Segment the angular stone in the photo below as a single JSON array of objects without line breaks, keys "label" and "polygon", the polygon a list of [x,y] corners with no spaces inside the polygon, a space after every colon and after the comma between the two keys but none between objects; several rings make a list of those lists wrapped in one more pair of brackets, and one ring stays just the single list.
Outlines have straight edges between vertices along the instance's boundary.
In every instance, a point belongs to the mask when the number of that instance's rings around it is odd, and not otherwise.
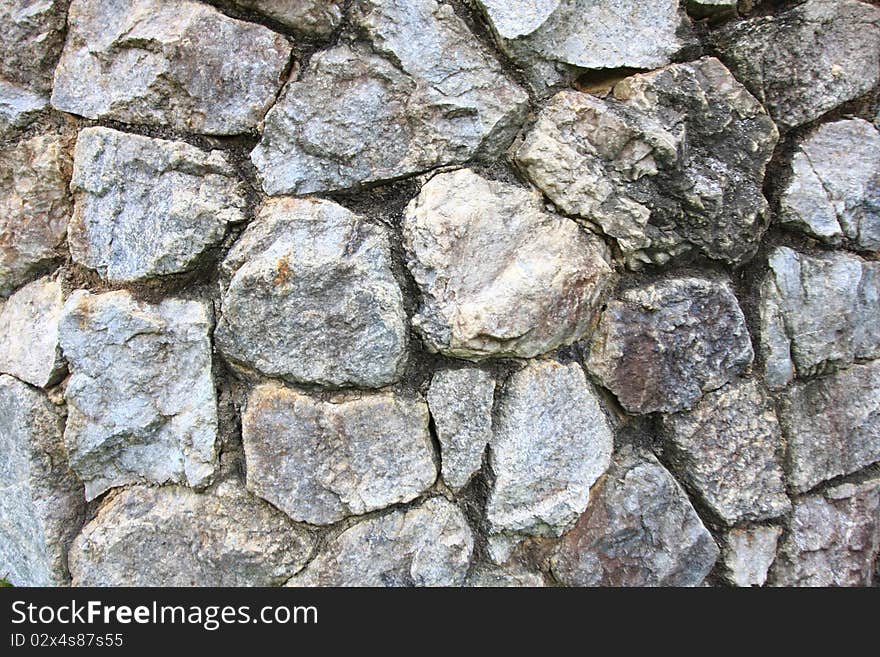
[{"label": "angular stone", "polygon": [[396,510],[384,515],[364,520],[343,531],[297,575],[289,581],[289,586],[350,586],[354,587],[449,586],[461,586],[464,582],[473,548],[472,533],[462,512],[452,504],[441,498],[434,497],[413,508]]},{"label": "angular stone", "polygon": [[138,482],[157,483],[186,483],[192,486],[205,486],[213,476],[216,466],[217,406],[212,374],[209,309],[201,302],[169,298],[156,305],[136,301],[126,290],[95,295],[79,289],[67,299],[60,322],[60,341],[71,371],[65,394],[68,405],[68,419],[64,437],[73,470],[84,480],[87,499],[91,500],[112,487]]},{"label": "angular stone", "polygon": [[404,177],[442,165],[463,162],[478,154],[496,154],[510,142],[527,110],[527,94],[506,77],[499,63],[478,41],[448,4],[439,4],[434,0],[363,0],[355,4],[351,19],[372,47],[341,45],[314,55],[302,77],[288,85],[278,103],[266,116],[262,140],[251,154],[266,194],[297,194],[353,188],[362,184]]},{"label": "angular stone", "polygon": [[590,504],[573,529],[559,543],[551,560],[551,569],[558,581],[570,586],[699,586],[714,566],[719,550],[680,486],[652,455],[625,448],[615,458],[609,471],[592,492]]},{"label": "angular stone", "polygon": [[745,319],[736,298],[726,283],[691,277],[662,280],[626,290],[619,299],[609,303],[592,338],[586,369],[615,394],[622,406],[630,413],[676,412],[693,408],[704,393],[721,387],[743,371],[753,360],[753,351]]},{"label": "angular stone", "polygon": [[696,18],[710,18],[724,17],[736,14],[738,4],[738,0],[687,0],[686,4],[688,13]]},{"label": "angular stone", "polygon": [[790,510],[790,501],[786,495],[782,464],[783,440],[772,402],[754,380],[731,383],[716,391],[707,393],[691,411],[663,417],[663,426],[668,438],[668,452],[683,483],[698,494],[705,504],[727,525],[778,517]]},{"label": "angular stone", "polygon": [[342,18],[343,0],[233,0],[233,4],[239,8],[256,11],[302,35],[316,37],[327,37],[338,27]]},{"label": "angular stone", "polygon": [[422,292],[422,304],[412,322],[430,349],[451,356],[476,360],[496,356],[533,357],[582,338],[594,323],[597,310],[615,280],[601,240],[580,230],[573,221],[545,212],[539,195],[510,184],[484,179],[469,169],[435,175],[406,209],[403,228],[409,268]]},{"label": "angular stone", "polygon": [[247,468],[247,488],[296,520],[322,525],[396,504],[411,501],[433,484],[437,477],[427,406],[422,400],[404,398],[392,392],[373,393],[324,401],[273,383],[258,386],[251,394],[242,419],[242,432]]},{"label": "angular stone", "polygon": [[26,285],[10,297],[0,311],[0,372],[10,374],[36,387],[47,387],[58,382],[65,372],[65,366],[59,346],[58,326],[64,301],[60,283],[46,277]]},{"label": "angular stone", "polygon": [[802,143],[794,155],[792,163],[792,177],[783,191],[780,200],[779,220],[784,224],[795,226],[809,235],[829,244],[845,243],[857,249],[869,251],[880,251],[880,132],[869,122],[859,119],[839,121],[821,126],[818,131]]},{"label": "angular stone", "polygon": [[51,89],[53,72],[64,42],[66,14],[70,0],[6,0],[0,4],[0,77],[39,94],[47,93]]},{"label": "angular stone", "polygon": [[7,296],[16,288],[35,278],[63,253],[61,247],[64,240],[72,205],[68,187],[70,181],[72,165],[69,149],[72,141],[67,134],[43,134],[24,140],[0,150],[0,296]]},{"label": "angular stone", "polygon": [[243,183],[239,181],[232,165],[221,151],[203,151],[184,142],[156,139],[95,127],[82,130],[77,139],[71,188],[75,198],[75,209],[68,228],[69,247],[74,261],[92,269],[111,282],[131,282],[185,271],[195,266],[201,253],[224,238],[228,222],[244,222],[246,202]]},{"label": "angular stone", "polygon": [[38,114],[48,106],[48,98],[0,79],[0,137],[6,137],[27,126],[35,119]]},{"label": "angular stone", "polygon": [[706,58],[627,78],[613,86],[613,95],[604,99],[585,93],[564,90],[551,99],[514,153],[517,165],[561,210],[599,228],[614,240],[627,264],[635,269],[645,262],[663,263],[692,249],[708,257],[731,263],[746,262],[755,252],[768,223],[768,204],[761,192],[766,166],[772,155],[779,134],[765,110],[716,58]]},{"label": "angular stone", "polygon": [[198,493],[181,486],[150,487],[136,486],[121,490],[108,497],[74,542],[69,556],[74,586],[235,586],[278,586],[301,569],[315,545],[313,537],[282,514],[229,483],[224,483],[213,493]]},{"label": "angular stone", "polygon": [[491,564],[482,564],[471,571],[465,583],[469,587],[486,587],[490,588],[511,587],[537,588],[545,586],[544,578],[538,573],[532,572],[517,563],[502,567]]},{"label": "angular stone", "polygon": [[62,413],[48,400],[45,394],[7,375],[1,375],[0,381],[0,477],[0,575],[15,586],[60,586],[68,583],[67,548],[83,522],[84,501],[82,484],[70,470],[62,438],[64,425]]},{"label": "angular stone", "polygon": [[722,574],[731,585],[742,587],[763,586],[767,579],[768,572],[775,559],[778,540],[782,533],[782,527],[766,526],[754,526],[745,528],[736,528],[727,532],[722,550]]},{"label": "angular stone", "polygon": [[[613,434],[595,393],[578,364],[565,365],[551,361],[534,361],[511,376],[503,390],[495,432],[491,444],[489,463],[495,477],[487,505],[487,519],[497,546],[508,541],[508,549],[523,536],[558,536],[571,527],[587,506],[591,487],[609,466],[613,445]],[[503,549],[493,550],[496,562],[506,560]]]},{"label": "angular stone", "polygon": [[780,420],[787,439],[790,469],[789,484],[795,491],[803,492],[822,482],[841,475],[849,474],[880,460],[880,360],[863,365],[853,365],[847,369],[819,379],[791,386],[780,394]]},{"label": "angular stone", "polygon": [[291,46],[283,36],[257,24],[235,20],[204,4],[185,0],[169,3],[158,0],[73,0],[69,10],[66,44],[55,73],[51,102],[56,109],[93,119],[114,120],[133,124],[167,126],[180,131],[221,135],[239,134],[253,130],[274,102],[290,58]]},{"label": "angular stone", "polygon": [[771,583],[781,586],[867,586],[872,583],[875,563],[880,547],[880,479],[875,477],[856,483],[847,483],[832,487],[822,493],[803,497],[795,501],[787,532],[781,543],[777,559],[771,571]]},{"label": "angular stone", "polygon": [[293,381],[333,386],[381,387],[397,380],[405,364],[408,334],[402,294],[392,273],[389,239],[386,228],[368,223],[337,204],[324,200],[284,198],[267,200],[222,264],[224,273],[230,281],[222,301],[223,311],[214,337],[218,348],[228,360],[265,374]]},{"label": "angular stone", "polygon": [[880,45],[880,9],[858,0],[809,0],[779,15],[761,17],[739,22],[715,34],[715,45],[736,77],[741,80],[767,109],[781,129],[789,129],[814,120],[838,106],[868,92],[880,79],[880,59],[876,56]]},{"label": "angular stone", "polygon": [[442,476],[447,485],[457,490],[463,488],[481,467],[483,455],[492,437],[492,409],[494,400],[495,382],[492,376],[486,372],[475,368],[437,371],[433,376],[428,393],[427,399],[441,449]]},{"label": "angular stone", "polygon": [[843,253],[829,252],[814,256],[799,253],[787,247],[779,247],[770,252],[769,270],[760,288],[761,348],[767,385],[772,389],[782,388],[797,375],[807,377],[849,365],[856,360],[880,357],[880,277],[880,263],[864,261],[857,257]]}]

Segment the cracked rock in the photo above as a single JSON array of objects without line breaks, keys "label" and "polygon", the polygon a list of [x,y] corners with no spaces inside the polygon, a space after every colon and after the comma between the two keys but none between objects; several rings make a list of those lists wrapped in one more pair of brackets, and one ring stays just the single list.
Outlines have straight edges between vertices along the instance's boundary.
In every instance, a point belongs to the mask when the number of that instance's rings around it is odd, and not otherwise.
[{"label": "cracked rock", "polygon": [[505,587],[517,587],[536,588],[545,586],[544,579],[541,574],[529,571],[521,565],[515,562],[504,567],[491,564],[482,564],[472,570],[465,582],[465,586],[494,588]]},{"label": "cracked rock", "polygon": [[233,0],[233,4],[242,9],[252,10],[280,23],[298,34],[319,38],[328,37],[339,25],[342,19],[343,0]]},{"label": "cracked rock", "polygon": [[283,198],[266,201],[221,266],[229,282],[222,300],[222,313],[215,335],[218,350],[230,361],[264,374],[292,381],[332,386],[380,387],[394,382],[400,375],[406,360],[408,334],[402,294],[392,273],[389,238],[385,227],[369,224],[339,205],[323,200]]},{"label": "cracked rock", "polygon": [[180,131],[218,135],[233,135],[253,130],[274,102],[290,59],[291,46],[284,37],[262,26],[229,18],[210,6],[186,0],[170,3],[159,0],[73,0],[70,6],[66,44],[55,72],[51,101],[53,108],[93,119],[120,121],[126,123],[169,127]]},{"label": "cracked rock", "polygon": [[753,526],[755,527],[735,528],[726,533],[722,552],[723,576],[732,585],[742,587],[763,586],[767,579],[768,572],[776,556],[777,544],[782,532],[782,527],[766,526]]},{"label": "cracked rock", "polygon": [[91,500],[112,487],[133,483],[186,483],[192,486],[205,486],[213,476],[216,466],[217,407],[213,380],[209,333],[212,319],[209,309],[201,302],[169,298],[156,305],[136,301],[126,290],[99,294],[78,290],[67,299],[60,322],[60,341],[71,371],[65,395],[69,409],[65,437],[73,470],[84,480],[87,499]]},{"label": "cracked rock", "polygon": [[427,406],[422,400],[405,398],[389,391],[323,401],[272,382],[259,386],[250,395],[242,420],[242,436],[247,466],[247,488],[296,520],[321,525],[330,524],[351,515],[359,515],[395,504],[411,501],[433,484],[437,476]]},{"label": "cracked rock", "polygon": [[597,310],[615,279],[601,240],[581,230],[573,221],[545,212],[539,194],[510,184],[484,179],[469,169],[435,175],[406,209],[403,228],[409,268],[422,293],[422,301],[413,323],[431,351],[474,360],[503,356],[533,357],[582,338],[594,324]]},{"label": "cracked rock", "polygon": [[592,338],[586,369],[615,394],[620,403],[629,413],[676,412],[693,408],[705,392],[717,389],[743,372],[753,359],[753,351],[745,319],[736,298],[726,283],[691,277],[667,279],[626,290],[619,299],[609,303]]},{"label": "cracked rock", "polygon": [[613,94],[605,99],[570,90],[554,95],[515,151],[515,163],[563,212],[600,227],[603,233],[613,238],[629,268],[637,268],[647,261],[662,264],[693,249],[707,257],[730,263],[746,262],[755,252],[768,223],[768,205],[762,193],[765,169],[778,139],[777,129],[763,108],[716,58],[705,58],[695,62],[672,65],[657,71],[629,77],[613,86]]},{"label": "cracked rock", "polygon": [[28,126],[48,105],[48,97],[34,93],[25,88],[10,83],[0,78],[0,137],[4,138]]},{"label": "cracked rock", "polygon": [[47,94],[52,85],[53,72],[64,42],[66,14],[70,0],[6,0],[0,4],[0,78],[38,94]]}]

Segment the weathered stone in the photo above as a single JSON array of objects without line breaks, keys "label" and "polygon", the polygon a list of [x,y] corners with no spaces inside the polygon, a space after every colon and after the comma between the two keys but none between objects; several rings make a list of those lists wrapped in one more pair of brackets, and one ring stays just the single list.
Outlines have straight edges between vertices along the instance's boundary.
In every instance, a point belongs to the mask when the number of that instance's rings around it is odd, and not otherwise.
[{"label": "weathered stone", "polygon": [[507,551],[523,536],[558,536],[569,529],[586,507],[590,496],[590,488],[609,466],[613,445],[613,434],[595,393],[587,382],[583,370],[577,364],[565,365],[551,361],[534,361],[510,377],[502,393],[497,422],[491,445],[489,463],[495,477],[487,505],[487,517],[491,533],[497,535],[493,557],[496,561],[505,561]]},{"label": "weathered stone", "polygon": [[497,61],[483,48],[448,4],[439,4],[434,0],[414,0],[404,3],[388,0],[362,0],[355,4],[351,19],[373,47],[341,45],[314,55],[302,77],[287,86],[280,100],[267,115],[262,139],[251,155],[267,194],[298,194],[352,188],[364,183],[399,178],[445,164],[464,162],[477,154],[495,154],[508,145],[526,112],[528,95],[507,78]]},{"label": "weathered stone", "polygon": [[863,365],[854,365],[847,369],[819,379],[791,386],[780,394],[780,419],[788,442],[789,484],[796,491],[803,492],[823,481],[854,472],[869,464],[880,461],[880,360]]},{"label": "weathered stone", "polygon": [[669,454],[681,478],[725,524],[732,525],[745,521],[764,520],[782,515],[790,509],[790,501],[786,495],[782,467],[783,441],[776,415],[771,401],[753,380],[731,383],[716,391],[707,393],[691,411],[664,417],[663,424],[668,440]]},{"label": "weathered stone", "polygon": [[858,0],[809,0],[782,14],[756,18],[741,22],[715,34],[716,46],[733,72],[766,107],[780,128],[787,129],[812,121],[845,102],[866,93],[880,81],[880,9]]},{"label": "weathered stone", "polygon": [[240,8],[255,11],[271,19],[276,21],[302,35],[316,37],[328,37],[341,23],[344,0],[233,0],[234,5]]},{"label": "weathered stone", "polygon": [[228,360],[268,375],[295,381],[334,386],[380,387],[396,381],[404,367],[407,349],[407,329],[402,294],[392,273],[389,241],[386,229],[368,223],[335,203],[310,199],[281,198],[266,201],[223,263],[223,270],[230,281],[222,302],[223,310],[215,335],[217,346]]},{"label": "weathered stone", "polygon": [[225,135],[252,131],[275,101],[292,49],[284,37],[262,26],[229,18],[210,6],[187,0],[169,3],[158,0],[73,0],[69,12],[66,44],[55,73],[51,102],[56,109],[93,119],[114,120],[135,124],[168,126],[181,131]]},{"label": "weathered stone", "polygon": [[775,559],[778,540],[782,532],[782,527],[766,526],[755,526],[746,528],[735,528],[726,533],[722,550],[722,574],[731,585],[742,587],[763,586],[767,579],[768,572]]},{"label": "weathered stone", "polygon": [[709,17],[714,18],[730,16],[737,13],[738,0],[687,0],[686,4],[688,13],[696,18],[705,18]]},{"label": "weathered stone", "polygon": [[732,263],[747,261],[755,252],[768,223],[768,205],[761,191],[765,170],[779,136],[773,122],[761,106],[716,58],[705,58],[695,62],[673,65],[654,72],[628,77],[614,86],[612,96],[603,99],[571,90],[554,95],[514,153],[517,165],[561,210],[599,228],[613,239],[630,268],[636,268],[645,262],[663,263],[692,249],[708,257]]},{"label": "weathered stone", "polygon": [[43,134],[0,149],[0,296],[7,296],[17,287],[37,277],[60,255],[72,206],[68,188],[72,166],[69,148],[71,139],[66,135]]},{"label": "weathered stone", "polygon": [[779,219],[783,224],[791,225],[824,242],[832,244],[846,243],[857,249],[872,251],[880,250],[880,132],[869,122],[859,119],[850,119],[822,125],[816,133],[802,143],[794,155],[792,163],[792,177],[781,195]]},{"label": "weathered stone", "polygon": [[74,586],[278,586],[303,567],[314,545],[314,539],[282,514],[227,482],[211,493],[197,493],[184,487],[168,486],[157,488],[134,486],[111,494],[74,542],[69,556]]},{"label": "weathered stone", "polygon": [[10,297],[0,311],[0,372],[10,374],[37,387],[47,387],[58,382],[65,370],[58,339],[58,325],[64,301],[60,283],[44,278],[26,285]]},{"label": "weathered stone", "polygon": [[54,68],[63,46],[66,14],[70,0],[4,0],[0,5],[0,77],[37,93],[47,93],[51,87]]},{"label": "weathered stone", "polygon": [[848,365],[856,359],[880,357],[880,284],[880,263],[866,262],[855,256],[842,253],[826,253],[814,256],[799,253],[787,247],[779,247],[773,250],[769,258],[769,270],[760,288],[761,347],[767,384],[772,390],[783,387],[797,375],[807,377]]},{"label": "weathered stone", "polygon": [[474,360],[497,356],[533,357],[582,338],[594,322],[597,310],[615,279],[599,239],[580,230],[573,221],[545,212],[538,194],[510,184],[485,179],[467,169],[435,175],[406,209],[403,228],[409,268],[422,292],[422,304],[412,322],[432,351]]},{"label": "weathered stone", "polygon": [[209,309],[201,302],[169,298],[156,305],[136,301],[126,290],[95,295],[79,289],[68,298],[59,324],[60,341],[71,370],[65,394],[69,409],[65,437],[72,468],[84,480],[87,499],[93,499],[111,487],[137,482],[162,483],[172,482],[204,487],[212,478],[216,465],[217,406],[212,376]]},{"label": "weathered stone", "polygon": [[27,126],[35,119],[37,115],[48,106],[48,97],[33,92],[0,79],[0,137],[6,137]]},{"label": "weathered stone", "polygon": [[396,510],[382,516],[361,521],[331,540],[324,551],[318,554],[303,571],[290,580],[290,586],[379,586],[388,587],[411,586],[460,586],[464,582],[473,548],[473,538],[465,518],[459,509],[444,499],[434,497],[413,508]]},{"label": "weathered stone", "polygon": [[691,277],[667,279],[625,290],[620,299],[609,303],[593,336],[587,363],[588,370],[616,395],[622,406],[630,413],[675,412],[693,408],[704,392],[717,389],[742,372],[753,360],[753,352],[745,319],[735,297],[726,283]]},{"label": "weathered stone", "polygon": [[84,502],[82,485],[69,468],[62,438],[64,424],[62,416],[43,393],[7,375],[1,375],[0,381],[0,477],[0,576],[16,586],[51,586],[64,585],[68,582],[67,549],[82,522]]},{"label": "weathered stone", "polygon": [[429,428],[428,408],[422,400],[404,398],[390,391],[322,401],[274,383],[260,385],[251,393],[242,420],[242,436],[246,459],[248,489],[286,513],[295,520],[321,525],[414,499],[435,482],[437,474]]},{"label": "weathered stone", "polygon": [[234,168],[221,151],[203,151],[184,142],[155,139],[98,127],[82,129],[77,139],[71,188],[75,198],[75,209],[68,228],[69,247],[74,261],[99,272],[102,277],[112,282],[130,282],[185,271],[194,267],[201,253],[224,238],[227,223],[244,221],[246,201],[243,185],[236,176]]},{"label": "weathered stone", "polygon": [[719,549],[697,515],[683,490],[652,455],[624,448],[615,458],[609,471],[592,492],[590,504],[573,529],[560,542],[551,561],[552,572],[561,583],[574,586],[697,586],[701,584],[719,556]]},{"label": "weathered stone", "polygon": [[784,586],[867,586],[872,583],[875,559],[880,548],[880,479],[875,477],[858,483],[846,483],[831,488],[822,493],[803,497],[795,501],[787,532],[783,538],[770,576],[772,584]]},{"label": "weathered stone", "polygon": [[502,567],[491,564],[482,564],[473,569],[466,579],[465,586],[472,587],[486,587],[490,588],[509,587],[517,587],[536,588],[545,586],[544,578],[539,573],[531,572],[519,564],[513,563]]}]

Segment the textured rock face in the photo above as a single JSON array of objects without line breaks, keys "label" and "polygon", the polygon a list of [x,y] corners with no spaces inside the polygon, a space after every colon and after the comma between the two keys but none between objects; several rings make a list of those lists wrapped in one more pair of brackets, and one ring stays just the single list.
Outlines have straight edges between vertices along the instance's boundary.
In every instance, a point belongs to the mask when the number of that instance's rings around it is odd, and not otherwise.
[{"label": "textured rock face", "polygon": [[561,210],[598,226],[613,239],[630,267],[646,262],[662,263],[691,249],[711,258],[737,264],[753,256],[766,227],[768,206],[761,190],[765,169],[777,141],[777,130],[762,107],[717,59],[705,58],[693,63],[673,65],[658,71],[629,77],[614,86],[612,96],[604,99],[573,91],[564,91],[552,98],[515,152],[517,165]]},{"label": "textured rock face", "polygon": [[691,15],[697,18],[715,17],[725,17],[736,13],[738,4],[737,0],[687,0],[686,4],[687,10]]},{"label": "textured rock face", "polygon": [[246,202],[242,185],[237,179],[234,168],[220,150],[206,152],[182,142],[154,139],[103,128],[87,128],[78,133],[71,186],[75,199],[75,209],[68,228],[68,240],[73,260],[96,271],[110,282],[130,282],[185,271],[192,268],[203,251],[223,238],[228,222],[243,222]]},{"label": "textured rock face", "polygon": [[42,110],[48,106],[48,98],[39,94],[34,93],[24,88],[0,79],[0,138],[5,138],[30,124]]},{"label": "textured rock face", "polygon": [[155,488],[137,486],[124,489],[108,498],[74,542],[70,552],[70,568],[74,586],[270,586],[282,584],[305,564],[315,542],[307,532],[293,524],[282,514],[231,485],[223,485],[215,493],[200,493],[178,486]]},{"label": "textured rock face", "polygon": [[742,587],[763,586],[767,579],[768,572],[775,559],[778,540],[782,533],[782,527],[764,526],[757,526],[749,528],[734,528],[726,534],[724,546],[722,550],[723,564],[723,575],[730,584]]},{"label": "textured rock face", "polygon": [[428,428],[429,418],[427,406],[423,401],[403,398],[391,392],[371,394],[325,402],[276,384],[265,384],[252,391],[242,421],[242,435],[246,457],[248,489],[270,502],[296,520],[316,524],[330,524],[347,516],[361,514],[414,499],[434,482],[437,476],[433,448]]},{"label": "textured rock face", "polygon": [[0,4],[0,77],[37,93],[47,92],[51,88],[53,70],[64,42],[65,15],[70,0],[8,0]]},{"label": "textured rock face", "polygon": [[290,580],[290,586],[376,586],[389,587],[412,586],[460,586],[464,582],[473,548],[473,538],[464,516],[458,508],[441,498],[434,497],[414,508],[397,510],[381,516],[364,520],[341,533],[300,573]]},{"label": "textured rock face", "polygon": [[494,356],[534,356],[579,339],[588,331],[606,292],[615,281],[600,240],[581,231],[571,220],[544,212],[538,196],[514,185],[484,179],[468,169],[438,175],[431,179],[407,208],[404,220],[404,240],[409,268],[422,292],[422,303],[413,322],[431,351],[474,360]]},{"label": "textured rock face", "polygon": [[551,561],[552,572],[563,584],[577,586],[699,586],[710,571],[719,555],[718,549],[679,485],[654,457],[626,448],[616,456],[607,474],[592,492],[590,505],[572,530],[562,539]]},{"label": "textured rock face", "polygon": [[340,23],[342,16],[343,0],[233,0],[233,4],[239,8],[256,11],[278,22],[300,34],[315,37],[325,37],[330,35]]},{"label": "textured rock face", "polygon": [[859,250],[872,251],[880,250],[880,133],[872,124],[860,119],[850,119],[823,125],[817,132],[801,144],[792,160],[792,178],[784,190],[780,202],[780,221],[799,228],[811,236],[830,244],[845,243]]},{"label": "textured rock face", "polygon": [[719,388],[744,370],[752,360],[753,352],[744,317],[735,297],[726,284],[692,277],[670,279],[626,290],[619,299],[609,303],[592,338],[587,365],[588,370],[616,395],[622,406],[630,413],[675,412],[693,408],[704,392]]},{"label": "textured rock face", "polygon": [[112,487],[137,482],[160,483],[185,482],[193,486],[203,486],[212,478],[216,465],[217,408],[212,375],[209,311],[203,303],[169,298],[156,305],[138,302],[126,291],[92,294],[82,290],[74,292],[65,304],[59,327],[60,341],[72,373],[65,394],[69,410],[65,438],[73,470],[84,480],[87,499],[92,499]]},{"label": "textured rock face", "polygon": [[251,155],[267,194],[297,194],[353,188],[365,183],[394,179],[446,164],[462,162],[478,153],[495,154],[511,140],[526,110],[527,94],[508,79],[490,53],[480,46],[449,5],[429,0],[413,0],[403,3],[390,0],[361,0],[353,5],[352,22],[370,42],[371,47],[341,45],[315,55],[300,78],[287,86],[278,104],[267,115],[262,140]]},{"label": "textured rock face", "polygon": [[818,118],[830,110],[869,91],[880,79],[880,59],[876,56],[880,43],[880,9],[858,0],[810,0],[778,16],[757,18],[735,24],[718,35],[716,46],[724,53],[723,57],[734,73],[766,107],[780,128],[792,128]]},{"label": "textured rock face", "polygon": [[253,129],[273,103],[292,50],[284,37],[259,25],[230,19],[207,5],[186,0],[170,3],[159,0],[73,0],[69,9],[66,45],[55,73],[51,102],[56,109],[90,118],[146,125],[167,125],[181,131],[222,135],[243,133]]},{"label": "textured rock face", "polygon": [[67,548],[82,523],[84,501],[81,483],[69,469],[62,439],[63,419],[59,410],[52,405],[45,394],[7,375],[0,375],[0,471],[0,571],[4,579],[17,586],[50,586],[65,585],[69,578],[67,564]]},{"label": "textured rock face", "polygon": [[487,564],[483,564],[473,569],[468,576],[465,585],[471,587],[480,587],[497,588],[501,587],[512,588],[525,587],[529,588],[544,587],[545,583],[541,575],[527,570],[518,564],[514,564],[503,567]]},{"label": "textured rock face", "polygon": [[855,360],[880,357],[880,323],[876,320],[880,312],[880,264],[842,253],[830,253],[814,256],[799,253],[787,247],[779,247],[772,252],[769,259],[770,269],[760,288],[761,346],[767,385],[774,389],[784,386],[796,376],[807,377],[850,364]]},{"label": "textured rock face", "polygon": [[222,313],[215,335],[217,347],[228,360],[264,374],[294,381],[333,386],[381,387],[397,380],[403,367],[407,348],[407,330],[402,295],[392,273],[388,237],[384,229],[367,223],[334,202],[286,198],[267,201],[227,257],[222,268],[230,281],[222,301]]}]

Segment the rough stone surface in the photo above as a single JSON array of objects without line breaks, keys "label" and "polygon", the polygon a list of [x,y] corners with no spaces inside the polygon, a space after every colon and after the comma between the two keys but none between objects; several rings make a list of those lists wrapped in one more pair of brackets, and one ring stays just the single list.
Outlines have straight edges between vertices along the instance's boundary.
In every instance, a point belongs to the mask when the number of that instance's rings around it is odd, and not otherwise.
[{"label": "rough stone surface", "polygon": [[503,182],[487,180],[467,169],[433,176],[407,208],[404,219],[404,241],[410,270],[422,293],[422,302],[413,322],[430,350],[457,357],[475,359],[497,356],[533,357],[583,337],[594,321],[597,309],[614,280],[600,240],[580,230],[573,221],[545,212],[537,194]]},{"label": "rough stone surface", "polygon": [[517,165],[561,210],[597,226],[614,241],[630,268],[646,262],[662,263],[693,249],[707,257],[733,263],[744,262],[754,254],[768,222],[768,205],[761,191],[765,170],[777,140],[777,130],[763,108],[716,58],[705,58],[695,62],[673,65],[657,71],[630,77],[614,85],[612,95],[604,99],[571,90],[553,96],[514,154]]},{"label": "rough stone surface", "polygon": [[464,516],[457,507],[443,499],[434,497],[413,508],[396,510],[381,516],[364,520],[344,531],[327,545],[303,571],[290,580],[290,586],[374,586],[389,587],[412,586],[459,586],[464,583],[473,547],[473,537]]},{"label": "rough stone surface", "polygon": [[869,91],[880,79],[880,9],[858,0],[809,0],[780,15],[755,18],[735,24],[717,34],[716,46],[733,72],[764,105],[781,129],[793,128],[818,118],[830,110]]},{"label": "rough stone surface", "polygon": [[47,93],[51,87],[53,71],[64,42],[65,16],[70,0],[4,0],[0,5],[0,77],[37,93]]},{"label": "rough stone surface", "polygon": [[75,261],[98,272],[102,277],[112,282],[130,282],[185,271],[193,267],[202,253],[223,238],[228,223],[244,221],[246,200],[243,188],[226,156],[220,151],[206,152],[183,142],[154,139],[103,128],[87,128],[78,133],[71,186],[75,199],[75,208],[68,227],[69,248]]},{"label": "rough stone surface", "polygon": [[737,0],[686,0],[687,11],[696,18],[704,18],[709,17],[714,18],[730,16],[736,13],[738,4]]},{"label": "rough stone surface", "polygon": [[267,114],[262,140],[251,155],[267,194],[297,194],[353,188],[365,183],[394,179],[446,164],[463,162],[476,154],[496,154],[509,143],[526,112],[527,94],[508,79],[493,56],[478,43],[449,5],[429,0],[362,0],[354,5],[352,20],[372,47],[342,45],[313,55],[306,71],[286,88],[278,104]]},{"label": "rough stone surface", "polygon": [[588,371],[615,394],[622,406],[630,413],[675,412],[692,408],[705,392],[719,388],[744,370],[752,362],[753,352],[744,317],[735,297],[726,283],[691,277],[666,279],[624,291],[620,299],[609,303],[592,338],[587,364]]},{"label": "rough stone surface", "polygon": [[462,489],[481,467],[484,453],[492,437],[492,411],[494,400],[495,382],[492,376],[486,372],[475,368],[452,369],[435,372],[430,385],[427,398],[441,450],[442,475],[445,482],[454,489]]},{"label": "rough stone surface", "polygon": [[0,138],[5,138],[30,124],[40,112],[48,106],[48,97],[34,93],[25,88],[10,83],[0,78]]},{"label": "rough stone surface", "polygon": [[284,198],[267,200],[223,263],[223,270],[230,281],[222,301],[222,313],[215,335],[217,347],[228,360],[265,374],[293,381],[335,386],[381,387],[397,380],[406,361],[407,331],[402,294],[392,273],[389,241],[386,229],[367,223],[336,203],[307,199]]},{"label": "rough stone surface", "polygon": [[503,567],[491,564],[482,564],[473,569],[468,576],[465,585],[470,587],[487,588],[536,588],[545,586],[544,578],[539,574],[528,570],[519,564],[514,563]]},{"label": "rough stone surface", "polygon": [[230,484],[222,484],[216,492],[198,493],[179,485],[156,488],[137,486],[124,489],[110,496],[76,539],[70,551],[70,567],[74,586],[271,586],[281,584],[303,567],[315,543],[310,534],[292,523],[282,514]]},{"label": "rough stone surface", "polygon": [[653,456],[625,447],[615,458],[611,468],[592,493],[590,505],[572,530],[562,539],[551,560],[551,571],[561,583],[576,586],[699,586],[720,556],[718,548],[691,505],[683,490]]},{"label": "rough stone surface", "polygon": [[81,525],[84,505],[82,485],[69,468],[62,439],[63,417],[43,393],[7,375],[0,376],[0,471],[0,576],[16,586],[51,586],[64,585],[68,582],[67,553],[68,546]]},{"label": "rough stone surface", "polygon": [[252,391],[242,418],[242,432],[247,468],[247,488],[296,520],[320,525],[333,523],[349,515],[356,515],[412,500],[435,482],[437,474],[429,428],[428,407],[422,400],[405,398],[390,392],[367,394],[326,402],[277,384],[265,384]]},{"label": "rough stone surface", "polygon": [[315,37],[327,37],[338,27],[342,18],[343,0],[233,0],[233,4],[239,8],[258,12],[294,31],[298,34]]},{"label": "rough stone surface", "polygon": [[170,298],[157,305],[138,302],[126,291],[93,294],[79,289],[66,300],[59,326],[60,341],[72,373],[64,393],[69,407],[65,438],[73,470],[84,480],[87,499],[92,499],[112,487],[137,482],[158,483],[183,482],[201,487],[211,480],[216,466],[217,405],[213,381],[209,332],[211,324],[211,313],[203,303]]},{"label": "rough stone surface", "polygon": [[66,45],[55,73],[51,102],[56,109],[93,119],[112,120],[141,125],[166,125],[181,131],[222,135],[243,133],[254,129],[274,102],[292,50],[286,39],[262,26],[231,19],[210,6],[186,0],[170,3],[159,0],[73,0],[69,9]]},{"label": "rough stone surface", "polygon": [[768,572],[775,559],[778,541],[783,531],[781,527],[767,526],[755,526],[746,528],[735,528],[726,533],[722,550],[723,577],[732,585],[742,587],[763,586],[767,579]]}]

